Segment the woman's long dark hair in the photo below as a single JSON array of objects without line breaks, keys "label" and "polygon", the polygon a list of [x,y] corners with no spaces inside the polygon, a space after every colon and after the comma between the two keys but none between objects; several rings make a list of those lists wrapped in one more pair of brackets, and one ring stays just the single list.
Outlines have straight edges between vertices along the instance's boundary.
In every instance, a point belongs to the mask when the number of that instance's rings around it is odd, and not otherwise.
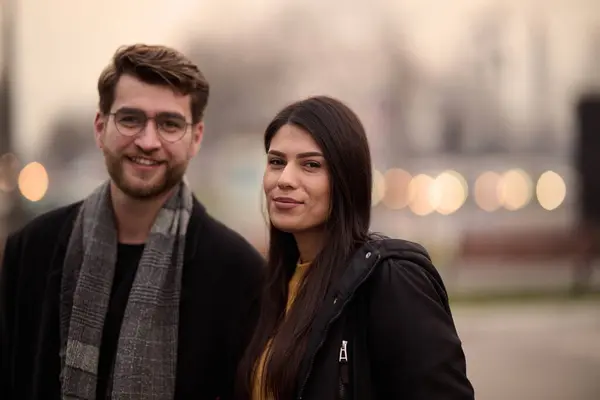
[{"label": "woman's long dark hair", "polygon": [[263,294],[258,326],[240,364],[238,386],[239,398],[250,398],[252,391],[255,367],[270,339],[272,339],[271,351],[263,372],[268,392],[277,400],[292,399],[297,388],[297,377],[305,349],[308,332],[317,311],[334,279],[341,274],[354,250],[367,240],[370,222],[372,177],[370,150],[363,126],[356,114],[339,100],[319,95],[294,103],[280,111],[266,129],[264,140],[265,151],[268,152],[272,139],[282,126],[291,124],[308,132],[320,148],[328,165],[331,199],[330,214],[325,224],[326,235],[323,248],[312,262],[292,308],[284,320],[288,291],[288,285],[299,258],[299,252],[293,235],[277,229],[271,224],[266,283]]}]

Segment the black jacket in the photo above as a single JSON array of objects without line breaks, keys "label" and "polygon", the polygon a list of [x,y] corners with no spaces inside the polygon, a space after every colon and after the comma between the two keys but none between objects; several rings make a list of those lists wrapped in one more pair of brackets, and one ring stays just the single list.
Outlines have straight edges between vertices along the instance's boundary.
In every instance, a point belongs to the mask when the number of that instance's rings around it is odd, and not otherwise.
[{"label": "black jacket", "polygon": [[[256,323],[258,298],[264,261],[258,252],[239,235],[209,216],[201,205],[195,202],[186,237],[180,310],[179,343],[175,399],[231,399],[236,366]],[[62,265],[71,231],[80,202],[39,216],[20,231],[10,236],[6,245],[0,283],[0,400],[60,400],[59,317],[59,300]]]},{"label": "black jacket", "polygon": [[420,245],[401,240],[379,239],[368,243],[357,252],[342,277],[329,293],[313,324],[298,378],[297,399],[314,400],[350,399],[361,400],[375,399],[392,400],[474,400],[474,391],[466,375],[465,358],[449,307],[447,294],[440,276],[432,264],[426,250]]}]

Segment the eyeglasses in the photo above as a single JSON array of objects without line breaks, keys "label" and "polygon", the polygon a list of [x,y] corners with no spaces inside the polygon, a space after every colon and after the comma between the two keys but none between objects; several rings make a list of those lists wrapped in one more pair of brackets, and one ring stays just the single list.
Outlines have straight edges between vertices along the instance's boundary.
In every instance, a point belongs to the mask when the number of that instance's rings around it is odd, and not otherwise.
[{"label": "eyeglasses", "polygon": [[183,116],[175,113],[160,113],[150,118],[144,111],[136,109],[121,109],[113,113],[109,114],[113,116],[115,126],[118,132],[124,136],[131,137],[138,135],[146,128],[149,120],[154,120],[155,126],[160,137],[166,141],[172,143],[181,140],[188,130],[188,126],[193,124],[186,121]]}]

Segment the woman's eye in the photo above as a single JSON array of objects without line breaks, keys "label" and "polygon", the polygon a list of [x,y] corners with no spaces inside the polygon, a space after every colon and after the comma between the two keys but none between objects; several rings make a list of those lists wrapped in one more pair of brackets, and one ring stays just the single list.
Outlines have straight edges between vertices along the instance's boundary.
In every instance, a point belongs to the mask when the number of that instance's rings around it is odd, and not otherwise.
[{"label": "woman's eye", "polygon": [[284,164],[282,160],[278,159],[271,159],[267,161],[270,165],[279,166],[283,165]]},{"label": "woman's eye", "polygon": [[306,163],[305,162],[305,166],[307,166],[309,168],[320,168],[321,165],[318,162],[310,161]]}]

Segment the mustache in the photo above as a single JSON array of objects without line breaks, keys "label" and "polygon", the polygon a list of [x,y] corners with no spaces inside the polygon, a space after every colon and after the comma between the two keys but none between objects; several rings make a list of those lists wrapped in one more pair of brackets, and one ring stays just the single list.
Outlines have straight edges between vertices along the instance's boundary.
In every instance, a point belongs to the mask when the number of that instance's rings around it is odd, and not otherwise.
[{"label": "mustache", "polygon": [[149,159],[158,162],[163,162],[167,161],[158,156],[158,150],[155,149],[151,151],[146,151],[143,149],[137,146],[135,146],[135,150],[130,153],[132,154],[124,153],[125,157],[135,158],[136,157],[141,157]]},{"label": "mustache", "polygon": [[115,162],[119,162],[118,160],[122,161],[126,158],[130,158],[141,157],[149,159],[156,162],[164,163],[169,164],[168,160],[158,157],[152,152],[148,152],[140,151],[129,153],[122,153],[114,151],[110,149],[106,146],[104,146],[102,152]]},{"label": "mustache", "polygon": [[143,154],[124,154],[123,157],[126,158],[134,158],[139,157],[144,158],[157,162],[166,162],[166,160],[155,157],[150,154],[146,154],[142,153]]}]

